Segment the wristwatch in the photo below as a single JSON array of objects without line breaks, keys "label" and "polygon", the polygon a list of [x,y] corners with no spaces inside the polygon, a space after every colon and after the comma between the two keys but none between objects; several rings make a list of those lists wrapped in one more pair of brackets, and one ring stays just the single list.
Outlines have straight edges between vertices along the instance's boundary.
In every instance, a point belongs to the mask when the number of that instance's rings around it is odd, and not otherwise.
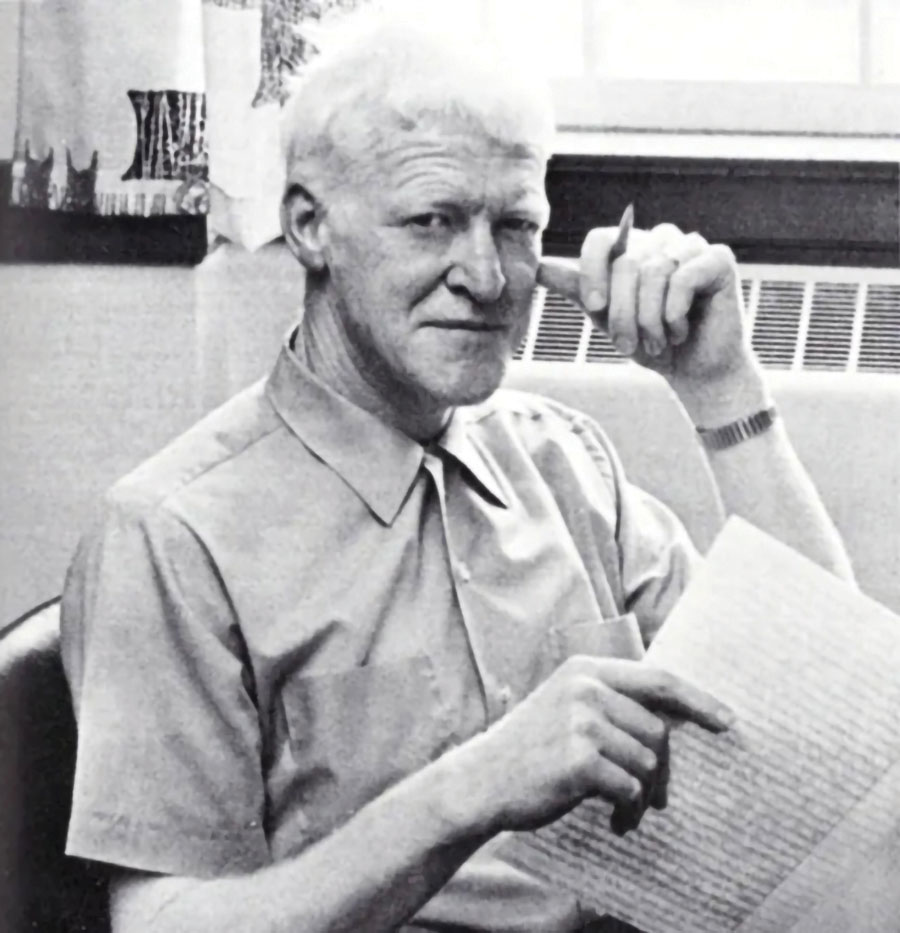
[{"label": "wristwatch", "polygon": [[763,433],[772,427],[777,417],[777,411],[774,405],[723,426],[712,428],[696,428],[700,439],[706,448],[710,450],[720,450],[732,447],[744,441]]}]

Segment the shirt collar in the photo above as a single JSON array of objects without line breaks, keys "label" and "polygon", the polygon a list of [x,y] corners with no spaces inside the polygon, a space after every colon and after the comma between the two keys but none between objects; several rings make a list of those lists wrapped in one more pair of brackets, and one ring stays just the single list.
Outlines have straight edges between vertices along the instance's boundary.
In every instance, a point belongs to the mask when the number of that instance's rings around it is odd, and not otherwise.
[{"label": "shirt collar", "polygon": [[[416,478],[424,457],[422,445],[372,414],[360,408],[321,382],[301,362],[292,349],[295,330],[287,336],[266,386],[266,394],[274,408],[290,429],[312,452],[330,466],[357,494],[384,524],[392,525]],[[459,409],[434,445],[457,459],[481,491],[505,507],[507,502],[487,456],[469,435],[467,420]]]},{"label": "shirt collar", "polygon": [[504,490],[499,469],[487,450],[482,447],[472,435],[469,414],[466,409],[456,409],[443,434],[436,440],[435,445],[450,455],[462,465],[481,493],[502,507],[507,509],[509,496]]}]

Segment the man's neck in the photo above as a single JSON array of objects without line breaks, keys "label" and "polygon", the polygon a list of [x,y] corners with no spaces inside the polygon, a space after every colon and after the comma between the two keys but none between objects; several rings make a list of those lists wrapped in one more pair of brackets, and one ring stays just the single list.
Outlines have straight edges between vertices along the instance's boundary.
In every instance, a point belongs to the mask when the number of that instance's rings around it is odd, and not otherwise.
[{"label": "man's neck", "polygon": [[452,413],[452,409],[425,406],[410,393],[399,387],[388,388],[370,364],[355,351],[352,342],[344,331],[339,315],[323,301],[308,300],[294,348],[299,358],[320,381],[345,398],[411,437],[424,443],[441,433]]}]

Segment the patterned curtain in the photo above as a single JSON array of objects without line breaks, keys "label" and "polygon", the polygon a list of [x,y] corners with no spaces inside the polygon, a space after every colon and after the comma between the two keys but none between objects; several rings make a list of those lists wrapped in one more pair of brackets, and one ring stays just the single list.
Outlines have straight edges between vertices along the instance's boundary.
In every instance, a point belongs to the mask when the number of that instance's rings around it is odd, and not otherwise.
[{"label": "patterned curtain", "polygon": [[211,238],[223,237],[253,249],[279,236],[278,207],[283,180],[279,141],[279,115],[291,79],[316,52],[315,27],[327,16],[359,6],[364,0],[27,0],[22,0],[19,100],[11,200],[14,205],[43,210],[109,215],[153,216],[179,214],[206,214]]}]

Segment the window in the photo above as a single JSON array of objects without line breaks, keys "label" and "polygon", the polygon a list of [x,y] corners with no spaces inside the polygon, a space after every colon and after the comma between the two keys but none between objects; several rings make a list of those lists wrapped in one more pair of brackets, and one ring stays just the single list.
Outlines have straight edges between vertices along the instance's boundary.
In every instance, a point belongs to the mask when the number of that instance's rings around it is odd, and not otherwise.
[{"label": "window", "polygon": [[900,140],[900,4],[895,0],[481,0],[483,22],[502,39],[527,53],[551,75],[560,128],[634,132],[803,135]]}]

